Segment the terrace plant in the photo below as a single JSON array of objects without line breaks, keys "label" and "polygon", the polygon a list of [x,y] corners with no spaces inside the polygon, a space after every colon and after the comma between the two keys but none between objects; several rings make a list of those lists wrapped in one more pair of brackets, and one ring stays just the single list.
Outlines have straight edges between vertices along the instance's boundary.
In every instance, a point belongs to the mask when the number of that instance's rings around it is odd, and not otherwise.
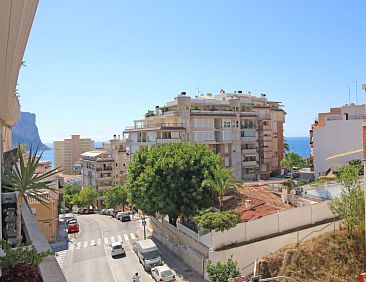
[{"label": "terrace plant", "polygon": [[43,152],[37,157],[38,150],[32,151],[31,147],[29,153],[25,159],[21,152],[21,146],[18,144],[18,160],[14,158],[10,166],[4,167],[2,179],[2,187],[5,191],[16,192],[18,193],[16,206],[17,204],[16,230],[17,234],[16,243],[18,247],[22,243],[21,227],[21,212],[24,201],[27,201],[27,198],[31,198],[37,201],[43,205],[49,208],[48,204],[44,197],[44,191],[52,191],[56,192],[56,189],[51,186],[54,181],[51,177],[58,173],[58,169],[56,168],[45,173],[39,174],[36,171],[43,153]]},{"label": "terrace plant", "polygon": [[197,226],[202,228],[203,230],[207,232],[213,230],[217,232],[219,231],[224,232],[222,231],[228,230],[236,226],[239,222],[240,217],[238,212],[232,211],[228,211],[226,212],[202,212],[198,215],[194,217],[194,221],[196,222]]}]

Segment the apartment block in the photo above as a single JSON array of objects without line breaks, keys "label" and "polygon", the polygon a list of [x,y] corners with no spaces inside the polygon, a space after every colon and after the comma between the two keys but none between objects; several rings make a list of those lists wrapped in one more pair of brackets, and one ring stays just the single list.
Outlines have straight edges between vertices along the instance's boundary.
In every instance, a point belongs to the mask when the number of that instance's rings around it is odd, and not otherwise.
[{"label": "apartment block", "polygon": [[90,185],[98,191],[98,207],[102,207],[104,199],[103,193],[113,186],[119,185],[124,183],[127,172],[129,155],[125,140],[117,139],[116,137],[103,145],[103,149],[99,149],[81,154],[82,176],[83,186]]},{"label": "apartment block", "polygon": [[332,169],[336,169],[341,167],[353,159],[363,159],[363,145],[362,140],[363,136],[362,131],[363,122],[365,115],[365,105],[357,105],[351,104],[336,108],[330,108],[329,112],[319,113],[318,118],[311,126],[310,135],[311,158],[313,162],[314,177],[317,178],[324,176]]},{"label": "apartment block", "polygon": [[280,163],[284,153],[283,140],[283,124],[285,120],[285,113],[280,102],[269,101],[264,93],[259,97],[253,96],[250,92],[236,91],[228,94],[222,89],[218,95],[209,94],[192,97],[183,92],[163,107],[156,106],[155,111],[148,111],[144,119],[134,121],[134,126],[125,129],[124,133],[129,135],[130,159],[136,151],[143,147],[149,148],[153,145],[175,142],[183,142],[205,144],[214,152],[222,156],[223,165],[231,168],[235,177],[242,180],[268,179],[272,171],[279,171]]},{"label": "apartment block", "polygon": [[94,141],[89,138],[80,138],[80,135],[72,135],[70,139],[65,139],[62,141],[54,141],[54,156],[55,168],[59,168],[63,170],[64,174],[72,174],[74,171],[74,167],[76,163],[80,160],[82,154],[88,151],[92,151],[94,148]]}]

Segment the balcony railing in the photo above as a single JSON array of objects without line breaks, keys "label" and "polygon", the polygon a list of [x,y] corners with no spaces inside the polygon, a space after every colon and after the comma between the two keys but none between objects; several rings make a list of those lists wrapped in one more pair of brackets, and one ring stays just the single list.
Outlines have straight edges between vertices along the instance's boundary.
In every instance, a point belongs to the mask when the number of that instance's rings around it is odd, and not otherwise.
[{"label": "balcony railing", "polygon": [[183,128],[183,123],[157,123],[155,124],[143,124],[127,127],[126,126],[126,130],[139,129],[159,128]]},{"label": "balcony railing", "polygon": [[182,139],[180,138],[169,138],[171,139],[158,138],[157,140],[156,138],[156,143],[160,144],[171,143],[178,143],[182,142]]},{"label": "balcony railing", "polygon": [[112,167],[104,167],[102,168],[96,168],[96,171],[100,172],[103,171],[112,171]]},{"label": "balcony railing", "polygon": [[242,164],[243,167],[250,167],[257,166],[257,161],[243,161]]},{"label": "balcony railing", "polygon": [[245,149],[241,150],[242,154],[246,155],[249,154],[256,154],[257,153],[257,149],[253,148],[255,149]]}]

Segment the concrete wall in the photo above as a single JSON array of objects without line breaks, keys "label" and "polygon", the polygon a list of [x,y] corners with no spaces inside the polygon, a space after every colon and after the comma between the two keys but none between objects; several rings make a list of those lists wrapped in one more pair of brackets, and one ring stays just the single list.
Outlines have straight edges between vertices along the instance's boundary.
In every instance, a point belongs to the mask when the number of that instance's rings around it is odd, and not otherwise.
[{"label": "concrete wall", "polygon": [[329,160],[325,160],[329,157],[345,153],[356,150],[359,150],[363,148],[362,143],[362,128],[363,120],[335,120],[333,121],[327,121],[324,127],[316,128],[313,129],[314,139],[314,174],[315,178],[319,177],[321,173],[332,167],[340,167],[344,164],[353,159],[363,159],[363,154],[361,152],[340,157]]},{"label": "concrete wall", "polygon": [[304,241],[320,235],[324,233],[333,231],[334,227],[339,230],[340,222],[331,223],[324,224],[302,230],[298,232],[294,232],[264,240],[241,246],[220,251],[215,251],[209,252],[209,259],[215,262],[219,261],[223,262],[233,256],[233,259],[237,261],[242,275],[247,275],[253,272],[254,261],[256,258],[260,258],[278,250],[289,244],[294,244],[300,241]]},{"label": "concrete wall", "polygon": [[187,264],[198,273],[202,273],[202,258],[208,258],[208,248],[196,240],[192,238],[167,222],[163,220],[158,220],[153,217],[150,217],[149,226],[152,230],[152,236],[159,241],[179,257]]},{"label": "concrete wall", "polygon": [[294,229],[313,224],[329,219],[333,219],[333,214],[328,207],[328,202],[321,202],[323,203],[300,207],[287,210],[270,215],[254,220],[238,224],[236,227],[223,232],[212,232],[211,248],[215,250],[228,246],[253,240],[266,236],[276,236],[281,232],[285,232]]}]

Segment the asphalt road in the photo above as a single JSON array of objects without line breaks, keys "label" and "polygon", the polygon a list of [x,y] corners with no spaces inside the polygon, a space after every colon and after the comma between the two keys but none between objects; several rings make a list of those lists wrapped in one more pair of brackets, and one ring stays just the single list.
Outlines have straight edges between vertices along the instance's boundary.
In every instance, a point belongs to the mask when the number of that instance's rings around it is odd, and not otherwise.
[{"label": "asphalt road", "polygon": [[[132,242],[139,239],[136,231],[142,228],[141,221],[121,222],[109,216],[95,215],[79,215],[78,220],[80,227],[80,234],[75,238],[71,234],[68,250],[64,252],[62,260],[60,263],[62,269],[66,277],[67,281],[101,281],[105,282],[112,281],[132,281],[132,276],[138,271],[142,281],[154,281],[149,274],[145,272],[136,255],[132,249]],[[110,254],[111,250],[109,245],[115,241],[122,241],[126,252],[126,257],[112,258]]]}]

